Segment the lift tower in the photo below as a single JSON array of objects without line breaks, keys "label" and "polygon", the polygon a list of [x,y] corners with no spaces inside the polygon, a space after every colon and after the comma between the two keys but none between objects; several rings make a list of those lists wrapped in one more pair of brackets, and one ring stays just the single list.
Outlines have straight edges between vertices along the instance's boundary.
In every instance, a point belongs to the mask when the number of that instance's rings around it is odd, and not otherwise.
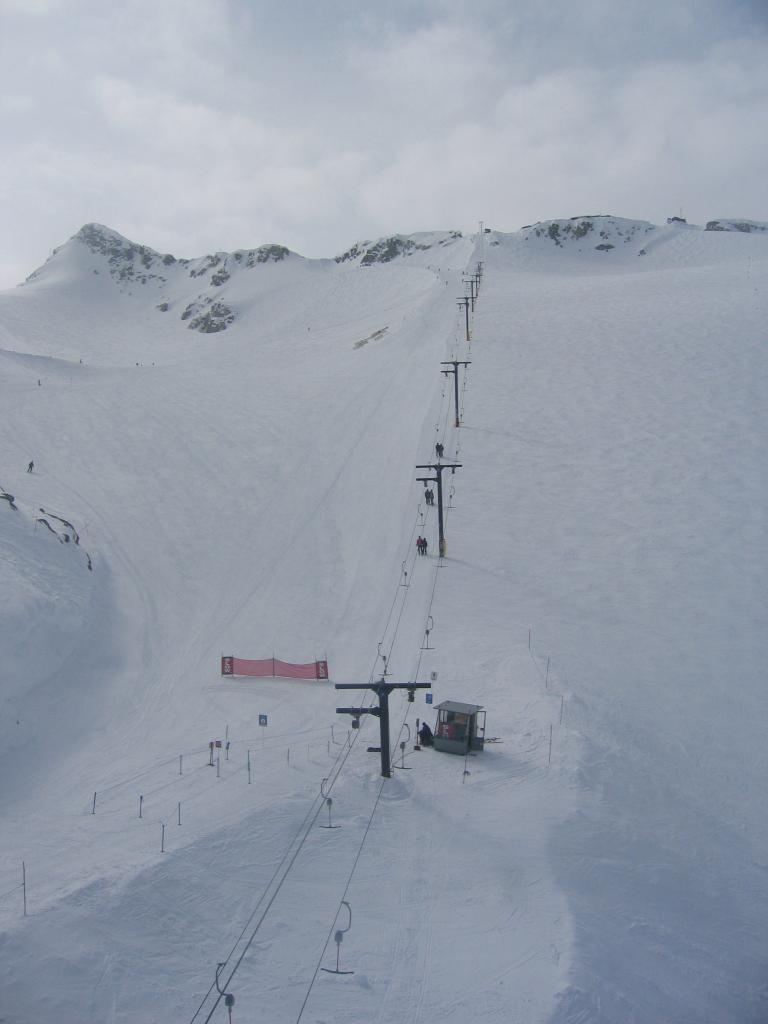
[{"label": "lift tower", "polygon": [[463,307],[465,312],[465,325],[466,341],[470,342],[469,314],[470,302],[470,296],[465,296],[457,299],[457,304],[460,308]]},{"label": "lift tower", "polygon": [[464,365],[465,367],[471,364],[471,361],[454,359],[449,361],[441,361],[441,365],[452,366],[453,370],[444,370],[440,372],[447,377],[452,373],[454,376],[455,417],[455,426],[460,427],[458,388],[458,365]]},{"label": "lift tower", "polygon": [[438,514],[439,536],[439,551],[440,557],[444,557],[446,549],[444,531],[442,489],[442,472],[449,468],[454,475],[456,468],[461,468],[462,464],[454,464],[439,462],[434,464],[418,465],[414,468],[421,468],[434,470],[437,476],[433,477],[416,478],[422,483],[436,482],[438,489]]},{"label": "lift tower", "polygon": [[396,689],[407,689],[409,702],[413,702],[415,689],[431,689],[431,683],[388,683],[382,678],[375,682],[367,684],[335,684],[335,689],[339,690],[356,689],[371,689],[378,697],[379,703],[378,707],[336,707],[336,712],[340,714],[349,714],[359,721],[359,717],[364,714],[371,714],[379,718],[380,728],[381,776],[387,778],[391,777],[389,715],[388,701],[390,693]]}]

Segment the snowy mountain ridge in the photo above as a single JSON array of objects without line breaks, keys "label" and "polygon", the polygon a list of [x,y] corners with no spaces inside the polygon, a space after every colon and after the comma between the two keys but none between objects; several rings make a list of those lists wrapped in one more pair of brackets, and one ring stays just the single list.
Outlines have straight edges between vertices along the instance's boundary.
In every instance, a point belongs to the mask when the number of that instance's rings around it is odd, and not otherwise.
[{"label": "snowy mountain ridge", "polygon": [[[253,249],[216,253],[192,259],[163,254],[128,239],[108,227],[93,223],[84,225],[68,242],[54,250],[49,260],[26,279],[26,287],[62,280],[68,288],[84,274],[108,276],[123,294],[135,295],[134,289],[149,287],[155,299],[153,306],[158,313],[170,313],[189,329],[204,334],[216,334],[229,328],[241,314],[239,300],[252,290],[246,272],[260,266],[301,260],[308,268],[327,269],[330,260],[308,260],[278,244],[266,244]],[[646,256],[650,247],[669,238],[670,228],[658,228],[650,223],[605,215],[597,215],[541,222],[510,233],[489,232],[488,245],[519,248],[521,243],[552,247],[575,256],[598,253],[604,256]],[[457,231],[396,235],[356,243],[333,260],[337,265],[366,268],[407,259],[422,265],[438,260],[441,250],[456,244],[463,236]],[[759,222],[718,220],[707,223],[706,231],[758,232],[765,229]]]}]

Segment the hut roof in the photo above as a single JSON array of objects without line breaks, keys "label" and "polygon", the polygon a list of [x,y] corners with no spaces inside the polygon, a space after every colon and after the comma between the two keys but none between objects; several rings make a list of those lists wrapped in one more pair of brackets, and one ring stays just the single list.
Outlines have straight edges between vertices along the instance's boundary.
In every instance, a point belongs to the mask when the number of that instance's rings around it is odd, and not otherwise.
[{"label": "hut roof", "polygon": [[484,708],[479,705],[463,703],[455,701],[447,700],[436,706],[436,710],[443,711],[441,710],[466,714],[473,714]]}]

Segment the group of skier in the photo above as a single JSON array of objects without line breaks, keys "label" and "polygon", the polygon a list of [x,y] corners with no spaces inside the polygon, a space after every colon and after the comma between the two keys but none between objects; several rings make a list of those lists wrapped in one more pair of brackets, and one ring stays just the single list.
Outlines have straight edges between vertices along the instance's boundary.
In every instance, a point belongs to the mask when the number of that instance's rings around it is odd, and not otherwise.
[{"label": "group of skier", "polygon": [[425,501],[427,505],[434,505],[434,492],[430,487],[425,490]]},{"label": "group of skier", "polygon": [[426,538],[425,538],[420,535],[417,539],[416,544],[419,555],[426,556],[427,554],[428,543]]}]

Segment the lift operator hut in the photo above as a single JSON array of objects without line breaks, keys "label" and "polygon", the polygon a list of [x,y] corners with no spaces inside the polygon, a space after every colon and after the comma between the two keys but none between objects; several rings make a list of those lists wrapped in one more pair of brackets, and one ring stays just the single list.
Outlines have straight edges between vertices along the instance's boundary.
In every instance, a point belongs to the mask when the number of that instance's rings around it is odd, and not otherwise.
[{"label": "lift operator hut", "polygon": [[482,750],[484,746],[485,722],[485,712],[481,706],[448,700],[443,702],[436,708],[438,715],[434,735],[434,749],[464,755],[469,751]]}]

